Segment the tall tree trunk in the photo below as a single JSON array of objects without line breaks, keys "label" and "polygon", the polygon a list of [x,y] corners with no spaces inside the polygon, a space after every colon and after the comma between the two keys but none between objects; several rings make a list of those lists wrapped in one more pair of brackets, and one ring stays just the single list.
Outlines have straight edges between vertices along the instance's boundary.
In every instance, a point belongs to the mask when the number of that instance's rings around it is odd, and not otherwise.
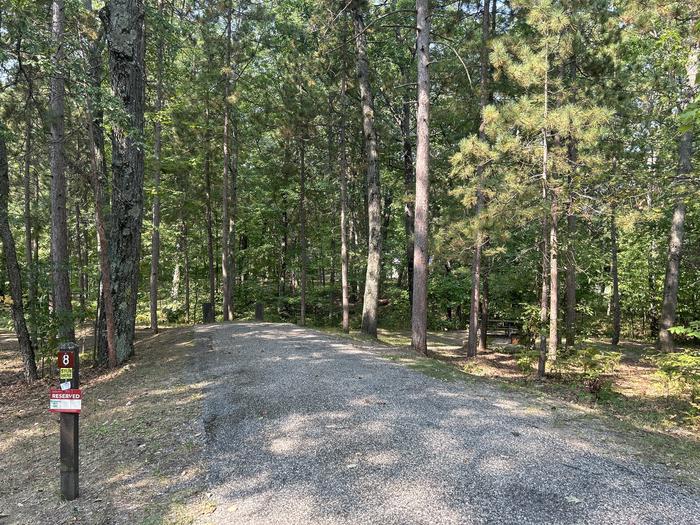
[{"label": "tall tree trunk", "polygon": [[613,322],[612,345],[617,346],[620,340],[621,326],[621,319],[618,272],[618,245],[617,236],[616,213],[616,208],[613,204],[611,211],[611,266],[612,284],[613,288],[612,293],[612,302]]},{"label": "tall tree trunk", "polygon": [[[152,207],[151,267],[150,272],[150,315],[151,329],[154,334],[158,334],[158,276],[160,264],[160,191],[161,169],[162,133],[161,117],[160,113],[163,107],[163,71],[164,37],[159,31],[157,40],[156,63],[156,102],[155,106],[156,116],[154,124],[154,192]],[[158,0],[158,16],[163,17],[163,0]]]},{"label": "tall tree trunk", "polygon": [[32,134],[33,129],[32,116],[29,102],[32,96],[32,89],[30,84],[26,108],[25,150],[23,182],[24,196],[24,210],[25,254],[27,267],[28,293],[28,299],[27,304],[29,317],[32,328],[32,344],[36,347],[36,337],[35,333],[36,315],[36,298],[37,300],[35,259],[33,258],[31,201],[32,197],[31,182],[31,168]]},{"label": "tall tree trunk", "polygon": [[[415,174],[413,162],[413,148],[410,135],[411,127],[411,113],[409,100],[404,99],[402,103],[401,124],[401,131],[403,147],[403,162],[405,195],[404,212],[404,226],[406,238],[406,261],[409,304],[412,309],[413,301],[414,248],[415,195]],[[405,83],[409,82],[406,74]]]},{"label": "tall tree trunk", "polygon": [[[468,337],[466,343],[467,357],[476,357],[478,345],[478,326],[480,299],[479,301],[482,257],[482,249],[484,241],[484,236],[480,222],[485,204],[485,197],[482,189],[483,183],[483,165],[478,165],[477,172],[476,208],[475,210],[476,229],[473,258],[471,268],[471,280],[470,307]],[[482,26],[480,64],[480,110],[482,114],[490,99],[489,87],[489,61],[490,15],[489,0],[482,0]],[[478,134],[481,141],[486,141],[485,123],[482,119]]]},{"label": "tall tree trunk", "polygon": [[305,186],[306,177],[305,160],[305,147],[304,138],[301,138],[299,146],[300,170],[299,216],[300,228],[301,273],[300,298],[300,325],[304,327],[306,318],[306,303],[307,273],[308,261],[306,233]]},{"label": "tall tree trunk", "polygon": [[341,115],[339,135],[340,141],[340,187],[341,193],[340,198],[341,202],[340,213],[341,255],[341,284],[342,306],[342,329],[345,333],[349,333],[350,328],[349,317],[349,294],[348,271],[349,264],[347,222],[347,208],[348,202],[347,192],[348,164],[347,155],[346,124],[347,102],[345,69],[343,69],[341,81]]},{"label": "tall tree trunk", "polygon": [[206,200],[205,204],[206,210],[207,248],[207,257],[209,292],[209,301],[215,313],[215,309],[216,271],[214,261],[214,239],[213,228],[212,205],[211,163],[210,140],[210,126],[208,102],[208,89],[205,113],[205,152],[204,167]]},{"label": "tall tree trunk", "polygon": [[230,226],[229,222],[230,200],[229,194],[230,174],[230,109],[229,105],[230,87],[231,52],[231,41],[232,9],[229,1],[226,22],[226,69],[224,75],[224,112],[223,135],[223,161],[224,165],[222,189],[222,274],[223,296],[223,321],[229,321],[232,317],[232,313],[230,301],[231,297],[230,241],[229,236]]},{"label": "tall tree trunk", "polygon": [[35,360],[34,349],[26,323],[24,311],[22,286],[20,269],[17,258],[15,242],[11,232],[8,214],[8,205],[10,188],[9,181],[7,152],[4,135],[4,129],[0,128],[0,239],[2,240],[6,271],[10,285],[10,291],[12,302],[12,315],[23,363],[25,380],[31,382],[37,379],[37,372]]},{"label": "tall tree trunk", "polygon": [[416,0],[417,18],[417,42],[416,49],[418,90],[416,160],[415,223],[414,232],[414,274],[412,320],[412,344],[415,351],[427,354],[427,307],[429,220],[429,150],[430,143],[429,130],[430,94],[429,64],[430,60],[430,13],[429,0]]},{"label": "tall tree trunk", "polygon": [[[90,185],[92,189],[95,203],[95,222],[97,233],[100,274],[100,293],[98,301],[102,306],[98,306],[97,326],[101,329],[103,318],[106,333],[107,361],[110,367],[114,368],[117,364],[115,318],[109,255],[109,244],[107,235],[109,218],[108,213],[108,198],[105,190],[107,186],[107,171],[104,142],[103,112],[101,108],[100,86],[103,66],[102,61],[102,49],[103,35],[101,31],[96,31],[96,36],[90,44],[88,51],[88,75],[91,88],[91,94],[88,99],[87,124],[89,136],[89,145],[91,165],[91,176]],[[92,0],[84,0],[87,11],[92,12]],[[96,342],[97,345],[101,337]]]},{"label": "tall tree trunk", "polygon": [[547,355],[547,337],[546,324],[548,317],[549,291],[549,270],[550,266],[549,257],[549,227],[547,218],[542,218],[542,229],[541,252],[542,256],[541,265],[541,281],[539,326],[539,348],[538,371],[538,378],[542,378],[545,376]]},{"label": "tall tree trunk", "polygon": [[[569,184],[569,198],[566,217],[567,221],[566,266],[566,307],[565,326],[566,348],[573,348],[575,345],[576,329],[577,284],[576,271],[576,256],[575,247],[577,225],[574,209],[573,191],[571,187],[572,182],[570,177]],[[570,160],[575,159],[575,154],[571,154],[571,150],[572,146],[569,147],[570,152],[569,156]]]},{"label": "tall tree trunk", "polygon": [[479,335],[480,333],[479,342],[479,352],[483,352],[487,350],[487,339],[489,319],[489,267],[485,264],[482,271],[482,276],[481,283],[482,287],[481,294],[481,310],[480,308],[481,317],[479,325],[480,326]]},{"label": "tall tree trunk", "polygon": [[144,47],[144,8],[142,0],[110,0],[104,13],[109,55],[109,66],[112,91],[128,118],[127,126],[115,121],[112,130],[112,203],[109,248],[115,327],[115,345],[117,362],[121,363],[133,354],[141,243],[143,212],[144,154],[141,143],[144,129],[145,78]]},{"label": "tall tree trunk", "polygon": [[237,259],[238,247],[236,227],[237,217],[238,189],[238,143],[239,139],[238,132],[238,122],[234,112],[231,117],[232,140],[230,157],[231,167],[230,171],[231,177],[231,211],[229,217],[229,229],[230,269],[229,273],[230,285],[230,297],[229,302],[230,316],[233,321],[235,313],[235,290],[238,272]]},{"label": "tall tree trunk", "polygon": [[75,208],[75,229],[76,239],[77,257],[80,264],[79,281],[79,299],[81,320],[84,320],[86,309],[87,279],[84,254],[87,250],[87,244],[82,243],[82,235],[81,228],[82,220],[80,210],[80,203],[76,201]]},{"label": "tall tree trunk", "polygon": [[184,305],[186,320],[189,324],[191,318],[190,313],[191,307],[190,303],[191,299],[190,296],[191,292],[190,287],[190,267],[188,229],[187,222],[183,217],[181,224],[182,246],[184,261],[184,282],[185,294]]},{"label": "tall tree trunk", "polygon": [[[170,296],[172,301],[177,301],[179,298],[180,278],[181,266],[179,257],[175,264],[172,277],[171,286],[171,291]],[[178,252],[181,251],[182,247],[181,245],[177,245]]]},{"label": "tall tree trunk", "polygon": [[552,190],[551,201],[551,213],[549,226],[550,228],[550,238],[549,242],[550,254],[550,280],[549,293],[550,297],[549,318],[549,329],[548,352],[549,359],[555,362],[557,358],[558,340],[558,307],[559,301],[558,284],[558,198],[555,192]]},{"label": "tall tree trunk", "polygon": [[58,325],[58,335],[61,340],[74,341],[74,333],[70,281],[70,262],[69,258],[66,199],[65,156],[65,102],[65,82],[62,69],[65,65],[64,34],[65,17],[63,0],[52,0],[52,40],[54,51],[52,61],[54,68],[50,83],[50,130],[51,134],[50,151],[51,177],[51,240],[52,272],[54,296],[54,311]]},{"label": "tall tree trunk", "polygon": [[352,0],[352,4],[357,62],[358,81],[360,89],[363,119],[363,130],[366,153],[366,165],[368,232],[368,249],[361,331],[373,337],[377,336],[377,325],[382,239],[382,222],[380,184],[377,163],[377,140],[375,126],[373,95],[370,84],[368,59],[367,54],[367,41],[362,6],[363,0]]},{"label": "tall tree trunk", "polygon": [[[674,351],[674,344],[672,335],[669,330],[675,323],[676,315],[680,268],[686,211],[686,204],[683,197],[678,197],[675,206],[672,219],[667,259],[663,299],[659,329],[658,342],[659,349],[664,352]],[[687,131],[680,136],[679,146],[678,180],[685,180],[692,172],[693,136],[691,131]],[[686,66],[687,75],[686,84],[684,88],[684,104],[690,103],[695,94],[700,48],[700,44],[694,43],[691,48]]]},{"label": "tall tree trunk", "polygon": [[663,352],[672,352],[674,348],[673,338],[669,329],[674,325],[675,321],[678,298],[678,291],[680,268],[686,211],[686,203],[679,199],[675,205],[671,225],[669,245],[667,257],[667,266],[664,284],[664,291],[658,338],[659,349]]}]

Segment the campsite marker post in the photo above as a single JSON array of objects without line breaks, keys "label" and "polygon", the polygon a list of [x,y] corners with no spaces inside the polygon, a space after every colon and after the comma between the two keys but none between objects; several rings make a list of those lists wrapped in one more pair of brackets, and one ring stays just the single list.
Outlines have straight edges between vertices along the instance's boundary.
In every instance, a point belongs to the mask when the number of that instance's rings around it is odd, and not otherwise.
[{"label": "campsite marker post", "polygon": [[79,418],[82,402],[82,393],[79,387],[79,359],[78,346],[74,343],[65,343],[60,345],[58,354],[59,388],[50,390],[50,412],[60,412],[60,484],[62,497],[69,501],[76,499],[79,495]]}]

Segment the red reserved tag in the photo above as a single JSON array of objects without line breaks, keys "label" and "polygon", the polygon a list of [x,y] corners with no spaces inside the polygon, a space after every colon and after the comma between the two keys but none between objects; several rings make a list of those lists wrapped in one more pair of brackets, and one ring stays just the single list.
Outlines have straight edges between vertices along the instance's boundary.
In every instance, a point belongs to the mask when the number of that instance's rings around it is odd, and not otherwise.
[{"label": "red reserved tag", "polygon": [[81,410],[82,400],[82,391],[79,389],[70,389],[64,390],[51,388],[50,391],[50,405],[49,410],[50,412],[71,413],[79,414]]}]

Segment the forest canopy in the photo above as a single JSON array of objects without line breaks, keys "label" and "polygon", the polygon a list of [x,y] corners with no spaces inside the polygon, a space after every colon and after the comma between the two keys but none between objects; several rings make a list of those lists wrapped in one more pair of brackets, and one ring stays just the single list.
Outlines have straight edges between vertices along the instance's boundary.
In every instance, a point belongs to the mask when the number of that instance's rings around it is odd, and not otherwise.
[{"label": "forest canopy", "polygon": [[671,352],[679,339],[696,336],[700,319],[700,179],[694,138],[700,124],[697,72],[700,49],[700,8],[693,2],[621,0],[486,0],[482,1],[246,0],[0,0],[0,224],[3,252],[0,268],[0,322],[17,330],[28,380],[36,376],[36,358],[50,355],[86,325],[98,334],[97,359],[114,367],[133,352],[134,327],[184,323],[251,318],[262,306],[266,320],[360,329],[372,337],[382,327],[413,328],[413,347],[425,352],[425,330],[471,329],[463,347],[469,356],[485,348],[490,325],[509,323],[539,354],[540,368],[590,336],[610,338],[614,346],[624,337],[655,341],[660,351]]}]

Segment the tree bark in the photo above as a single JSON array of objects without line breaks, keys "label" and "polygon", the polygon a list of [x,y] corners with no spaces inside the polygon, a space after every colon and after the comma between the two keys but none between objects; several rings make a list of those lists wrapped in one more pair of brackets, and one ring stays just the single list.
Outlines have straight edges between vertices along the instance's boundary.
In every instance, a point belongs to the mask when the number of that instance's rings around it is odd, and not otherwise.
[{"label": "tree bark", "polygon": [[[664,292],[659,326],[658,343],[659,349],[664,352],[674,351],[673,337],[669,329],[675,324],[678,299],[678,292],[680,269],[686,212],[686,204],[683,197],[679,196],[676,201],[672,218],[664,286]],[[692,174],[693,136],[691,131],[687,131],[680,136],[679,147],[678,179],[682,181]],[[687,75],[686,84],[684,88],[685,104],[689,104],[695,94],[700,46],[694,44],[691,48],[686,67]]]},{"label": "tree bark", "polygon": [[49,117],[51,138],[50,145],[51,187],[51,240],[52,272],[54,296],[54,313],[57,321],[59,339],[65,341],[74,341],[74,333],[70,281],[70,262],[69,258],[66,199],[65,156],[65,82],[62,69],[65,65],[64,36],[65,17],[63,0],[52,0],[52,42],[55,50],[52,59],[54,68],[50,83],[50,113]]},{"label": "tree bark", "polygon": [[231,301],[231,277],[229,233],[230,229],[229,219],[230,203],[229,191],[230,177],[230,109],[229,105],[230,85],[231,53],[231,41],[232,9],[229,1],[226,22],[226,70],[224,74],[224,112],[223,135],[223,161],[224,165],[222,189],[222,273],[223,299],[223,320],[228,321],[232,318]]},{"label": "tree bark", "polygon": [[550,249],[550,280],[549,293],[550,297],[549,322],[548,358],[555,362],[557,358],[558,342],[558,307],[559,303],[558,262],[558,198],[555,192],[552,191],[551,199],[550,233],[549,247]]},{"label": "tree bark", "polygon": [[416,49],[418,90],[416,158],[415,226],[414,231],[414,274],[412,320],[412,343],[414,350],[427,355],[427,313],[429,225],[429,153],[430,139],[429,135],[430,89],[429,67],[430,57],[430,13],[429,0],[416,0],[417,18],[417,40]]},{"label": "tree bark", "polygon": [[306,315],[306,303],[307,273],[308,261],[306,231],[305,188],[306,177],[305,156],[305,145],[303,136],[299,145],[300,171],[299,215],[300,229],[301,272],[300,297],[300,325],[305,327]]},{"label": "tree bark", "polygon": [[231,146],[230,159],[231,166],[230,170],[231,178],[231,211],[229,217],[229,228],[230,270],[229,274],[230,284],[230,290],[229,307],[231,320],[233,320],[235,315],[235,290],[237,283],[238,268],[237,261],[238,244],[236,227],[237,223],[238,185],[238,127],[235,113],[232,113],[231,118],[232,142]]},{"label": "tree bark", "polygon": [[80,210],[80,203],[76,201],[75,208],[75,228],[77,256],[80,268],[79,281],[79,291],[80,317],[81,321],[84,320],[86,306],[87,280],[84,251],[87,251],[87,245],[83,244],[82,239],[81,226],[82,220]]},{"label": "tree bark", "polygon": [[339,134],[340,142],[340,182],[341,198],[340,221],[341,247],[341,273],[342,317],[342,331],[348,334],[350,330],[349,315],[349,294],[348,271],[349,264],[348,245],[347,222],[347,177],[348,163],[347,156],[346,123],[347,102],[346,87],[345,69],[343,70],[341,81],[341,117]]},{"label": "tree bark", "polygon": [[141,144],[144,128],[145,78],[144,47],[144,9],[142,0],[110,0],[104,13],[109,56],[109,66],[112,92],[128,117],[128,125],[115,122],[112,128],[112,202],[109,247],[112,292],[114,305],[116,363],[121,363],[133,354],[133,350],[141,244],[143,209],[144,152]]},{"label": "tree bark", "polygon": [[[411,116],[410,103],[407,99],[402,102],[401,125],[401,129],[403,148],[403,158],[404,180],[405,195],[404,212],[404,226],[406,238],[406,261],[409,304],[412,309],[413,301],[414,248],[415,197],[415,174],[413,162],[413,148],[410,135],[411,125]],[[404,83],[408,83],[408,78],[406,78]]]},{"label": "tree bark", "polygon": [[204,167],[206,200],[205,204],[206,212],[207,244],[207,257],[209,288],[209,301],[212,306],[215,316],[215,307],[216,273],[214,261],[214,236],[213,231],[212,196],[211,171],[210,130],[208,91],[207,89],[205,116],[205,150]]},{"label": "tree bark", "polygon": [[23,212],[25,239],[25,256],[27,265],[28,295],[28,299],[27,304],[29,317],[32,328],[32,343],[36,348],[36,305],[37,293],[35,260],[33,256],[32,225],[31,202],[32,195],[31,184],[31,168],[32,134],[33,128],[31,111],[29,102],[32,96],[32,85],[30,82],[27,100],[26,111],[25,150],[23,182],[24,196],[24,208]]},{"label": "tree bark", "polygon": [[[104,35],[102,31],[95,31],[95,36],[90,43],[87,51],[88,79],[92,89],[87,101],[87,122],[91,168],[89,181],[95,202],[95,224],[97,232],[98,256],[100,271],[100,281],[98,301],[97,327],[101,330],[104,322],[106,336],[106,355],[109,366],[113,369],[117,363],[114,306],[112,291],[108,241],[109,205],[106,193],[107,181],[107,171],[104,142],[103,111],[101,105],[101,79],[103,66],[102,61],[102,45]],[[92,12],[92,0],[85,0],[84,4],[87,11]],[[103,339],[97,335],[96,329],[96,346]],[[104,355],[104,345],[102,348],[100,355]]]},{"label": "tree bark", "polygon": [[[160,191],[161,171],[162,127],[160,119],[163,106],[163,69],[164,39],[162,34],[158,32],[156,58],[156,101],[155,108],[156,116],[154,126],[154,193],[152,207],[151,267],[150,272],[150,315],[151,329],[154,334],[158,334],[158,276],[160,264]],[[158,1],[158,16],[163,17],[163,0]]]},{"label": "tree bark", "polygon": [[[574,212],[574,208],[573,193],[570,179],[569,184],[569,199],[567,207],[567,218],[566,269],[566,305],[565,328],[566,347],[571,348],[575,347],[576,327],[577,286],[576,267],[576,248],[575,244],[576,238],[576,216]],[[569,159],[575,158],[575,154],[569,153]]]},{"label": "tree bark", "polygon": [[184,259],[184,282],[185,294],[184,305],[186,322],[189,323],[191,318],[190,313],[191,308],[190,269],[189,246],[189,231],[186,220],[183,216],[181,223],[182,247]]},{"label": "tree bark", "polygon": [[[473,255],[471,269],[471,282],[469,327],[466,345],[467,357],[476,357],[478,345],[478,329],[480,298],[480,288],[482,249],[484,241],[482,228],[479,223],[485,204],[485,197],[482,190],[483,182],[483,166],[478,165],[477,172],[476,207],[475,211],[476,229]],[[480,61],[480,101],[479,106],[482,114],[489,101],[489,53],[488,49],[490,34],[490,15],[489,0],[482,0],[482,27]],[[478,134],[481,141],[486,141],[485,125],[482,119]]]},{"label": "tree bark", "polygon": [[16,247],[10,227],[8,213],[9,191],[9,180],[7,152],[3,129],[0,128],[0,239],[2,240],[6,270],[10,286],[10,294],[12,301],[12,317],[23,363],[25,380],[30,383],[37,379],[37,373],[34,350],[24,315],[23,294],[20,268],[17,260]]},{"label": "tree bark", "polygon": [[363,119],[363,129],[366,153],[367,208],[368,220],[368,249],[361,331],[373,337],[377,337],[377,325],[382,239],[382,222],[380,184],[377,163],[377,139],[376,135],[373,96],[370,85],[369,68],[367,53],[367,41],[362,6],[362,0],[352,0],[352,4],[357,62],[358,81],[360,89]]},{"label": "tree bark", "polygon": [[546,216],[542,221],[542,229],[541,252],[542,256],[541,265],[541,281],[540,304],[540,313],[539,317],[540,327],[539,355],[538,364],[538,378],[545,377],[547,356],[547,333],[545,328],[548,316],[549,292],[549,226]]},{"label": "tree bark", "polygon": [[665,276],[663,301],[662,305],[658,338],[659,350],[663,352],[671,352],[675,349],[672,335],[669,329],[674,325],[678,300],[678,292],[680,268],[686,211],[686,205],[682,200],[678,200],[675,205],[671,224],[669,245],[667,257],[667,267]]},{"label": "tree bark", "polygon": [[617,236],[616,213],[616,208],[613,204],[611,211],[611,260],[612,292],[613,329],[611,342],[613,346],[617,346],[620,340],[621,326],[621,319],[618,272],[618,247]]},{"label": "tree bark", "polygon": [[480,312],[481,316],[479,326],[480,326],[479,335],[479,352],[483,352],[487,350],[487,341],[489,318],[489,270],[488,266],[484,266],[482,271],[481,288],[481,307]]}]

